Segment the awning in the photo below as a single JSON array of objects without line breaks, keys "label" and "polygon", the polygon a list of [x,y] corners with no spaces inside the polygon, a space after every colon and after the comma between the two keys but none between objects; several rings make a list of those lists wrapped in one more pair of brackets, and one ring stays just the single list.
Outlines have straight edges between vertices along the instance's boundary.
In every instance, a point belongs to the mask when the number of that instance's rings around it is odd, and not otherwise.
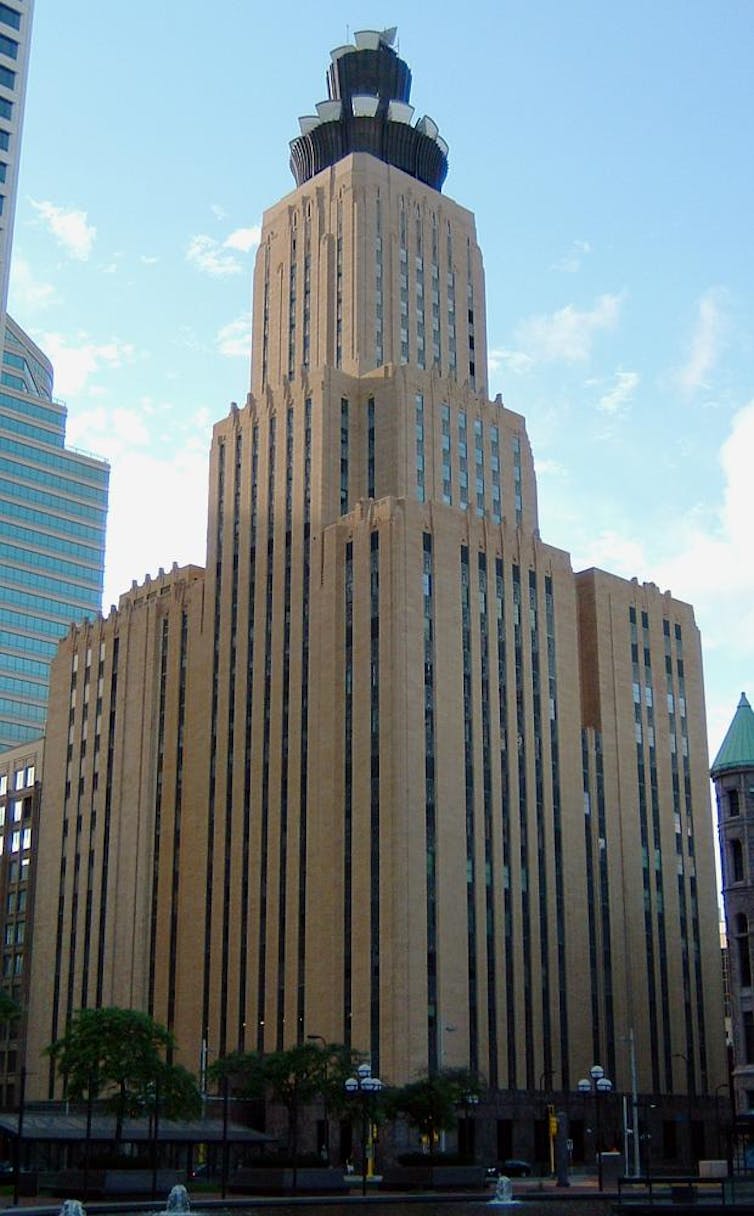
[{"label": "awning", "polygon": [[[261,1146],[274,1142],[276,1138],[229,1120],[224,1130],[222,1119],[201,1119],[189,1121],[173,1121],[161,1118],[158,1125],[157,1139],[162,1143],[229,1143]],[[87,1118],[85,1113],[41,1112],[26,1110],[23,1115],[21,1138],[26,1141],[66,1142],[70,1141],[83,1142],[87,1137]],[[123,1142],[152,1142],[155,1134],[149,1118],[124,1119],[121,1138]],[[110,1142],[115,1140],[116,1119],[112,1114],[94,1113],[91,1119],[89,1141]],[[10,1137],[18,1136],[18,1114],[0,1114],[0,1133]]]}]

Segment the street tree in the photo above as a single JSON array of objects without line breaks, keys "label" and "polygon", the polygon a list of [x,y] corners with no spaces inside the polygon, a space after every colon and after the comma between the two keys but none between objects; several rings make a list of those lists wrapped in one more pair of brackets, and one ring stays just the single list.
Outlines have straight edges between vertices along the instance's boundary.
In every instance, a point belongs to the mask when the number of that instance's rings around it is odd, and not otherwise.
[{"label": "street tree", "polygon": [[201,1098],[193,1077],[181,1066],[167,1061],[175,1048],[174,1038],[166,1028],[146,1014],[136,1010],[114,1007],[81,1009],[72,1016],[65,1034],[45,1049],[65,1081],[66,1097],[74,1101],[101,1101],[115,1116],[115,1147],[118,1152],[122,1140],[124,1119],[154,1112],[158,1103],[160,1112],[170,1118],[194,1118],[201,1112]]},{"label": "street tree", "polygon": [[479,1094],[479,1081],[467,1070],[453,1069],[426,1074],[400,1088],[390,1091],[386,1096],[386,1107],[392,1117],[402,1116],[426,1139],[430,1157],[434,1156],[441,1134],[454,1128],[457,1121],[457,1109]]}]

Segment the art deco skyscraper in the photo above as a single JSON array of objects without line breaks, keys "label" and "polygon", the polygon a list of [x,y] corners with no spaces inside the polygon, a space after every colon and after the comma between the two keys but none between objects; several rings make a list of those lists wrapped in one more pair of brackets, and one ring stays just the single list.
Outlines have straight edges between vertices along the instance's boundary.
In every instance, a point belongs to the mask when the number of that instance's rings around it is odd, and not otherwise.
[{"label": "art deco skyscraper", "polygon": [[38,1052],[81,1004],[110,1003],[144,1006],[175,1029],[184,1063],[236,1049],[273,1049],[315,1033],[369,1052],[375,1072],[396,1083],[427,1067],[470,1065],[499,1092],[538,1088],[544,1075],[568,1090],[596,1059],[622,1088],[629,1088],[628,1038],[633,1035],[643,1090],[704,1092],[724,1076],[721,979],[699,641],[691,608],[650,586],[591,570],[575,577],[567,554],[540,540],[533,459],[523,418],[488,396],[484,273],[472,214],[442,194],[448,151],[430,118],[413,119],[409,71],[385,34],[366,31],[332,54],[328,95],[291,145],[296,189],[265,214],[255,271],[251,393],[214,428],[206,569],[175,570],[126,593],[110,618],[72,631],[54,665],[55,702],[48,727],[37,924],[45,929],[35,954],[33,1027]]}]

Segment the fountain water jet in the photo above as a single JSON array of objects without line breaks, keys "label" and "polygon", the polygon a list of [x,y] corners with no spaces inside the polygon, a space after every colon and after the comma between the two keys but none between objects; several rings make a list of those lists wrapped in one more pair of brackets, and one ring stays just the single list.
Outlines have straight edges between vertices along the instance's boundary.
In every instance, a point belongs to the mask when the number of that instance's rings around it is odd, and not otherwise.
[{"label": "fountain water jet", "polygon": [[494,1197],[488,1201],[489,1205],[502,1206],[513,1206],[520,1202],[513,1198],[512,1183],[510,1178],[501,1175],[497,1179],[495,1193]]},{"label": "fountain water jet", "polygon": [[75,1199],[65,1199],[60,1210],[60,1216],[86,1216],[86,1212],[81,1202]]},{"label": "fountain water jet", "polygon": [[177,1184],[172,1187],[167,1199],[165,1210],[168,1213],[188,1213],[190,1210],[190,1201],[186,1187],[182,1184]]}]

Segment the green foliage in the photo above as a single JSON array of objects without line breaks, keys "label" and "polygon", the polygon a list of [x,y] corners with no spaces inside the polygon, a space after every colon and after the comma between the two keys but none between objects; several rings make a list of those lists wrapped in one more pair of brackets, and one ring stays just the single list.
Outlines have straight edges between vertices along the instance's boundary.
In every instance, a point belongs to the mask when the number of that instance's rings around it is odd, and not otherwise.
[{"label": "green foliage", "polygon": [[198,1118],[202,1110],[202,1101],[195,1077],[184,1066],[175,1064],[170,1065],[162,1061],[156,1078],[157,1084],[151,1091],[151,1097],[159,1096],[159,1112],[161,1116],[178,1121]]},{"label": "green foliage", "polygon": [[208,1078],[221,1085],[226,1079],[230,1090],[241,1098],[257,1098],[265,1095],[285,1108],[288,1116],[288,1151],[295,1156],[298,1136],[298,1118],[301,1107],[321,1096],[327,1112],[340,1113],[345,1109],[345,1080],[352,1075],[360,1056],[339,1044],[324,1044],[309,1040],[289,1048],[267,1054],[234,1052],[213,1063],[208,1070]]},{"label": "green foliage", "polygon": [[450,1130],[456,1125],[458,1109],[470,1095],[479,1096],[479,1082],[466,1070],[453,1069],[425,1075],[399,1089],[390,1091],[386,1097],[386,1106],[390,1117],[402,1116],[427,1139],[430,1155],[434,1151],[441,1132]]},{"label": "green foliage", "polygon": [[324,1057],[324,1065],[321,1092],[327,1114],[342,1116],[350,1109],[351,1101],[345,1089],[345,1083],[348,1078],[354,1076],[359,1064],[365,1059],[364,1054],[340,1044],[331,1043],[317,1048]]},{"label": "green foliage", "polygon": [[121,1140],[123,1119],[153,1112],[158,1102],[160,1113],[170,1118],[194,1118],[201,1112],[201,1099],[194,1079],[184,1067],[167,1063],[163,1056],[175,1046],[173,1037],[167,1029],[142,1012],[118,1007],[79,1010],[72,1018],[65,1035],[48,1046],[46,1050],[65,1079],[67,1097],[74,1101],[101,1099],[116,1116],[116,1143]]},{"label": "green foliage", "polygon": [[264,1096],[267,1083],[265,1073],[265,1056],[261,1053],[235,1051],[211,1063],[207,1070],[207,1080],[220,1086],[227,1081],[228,1090],[240,1098],[251,1099]]}]

